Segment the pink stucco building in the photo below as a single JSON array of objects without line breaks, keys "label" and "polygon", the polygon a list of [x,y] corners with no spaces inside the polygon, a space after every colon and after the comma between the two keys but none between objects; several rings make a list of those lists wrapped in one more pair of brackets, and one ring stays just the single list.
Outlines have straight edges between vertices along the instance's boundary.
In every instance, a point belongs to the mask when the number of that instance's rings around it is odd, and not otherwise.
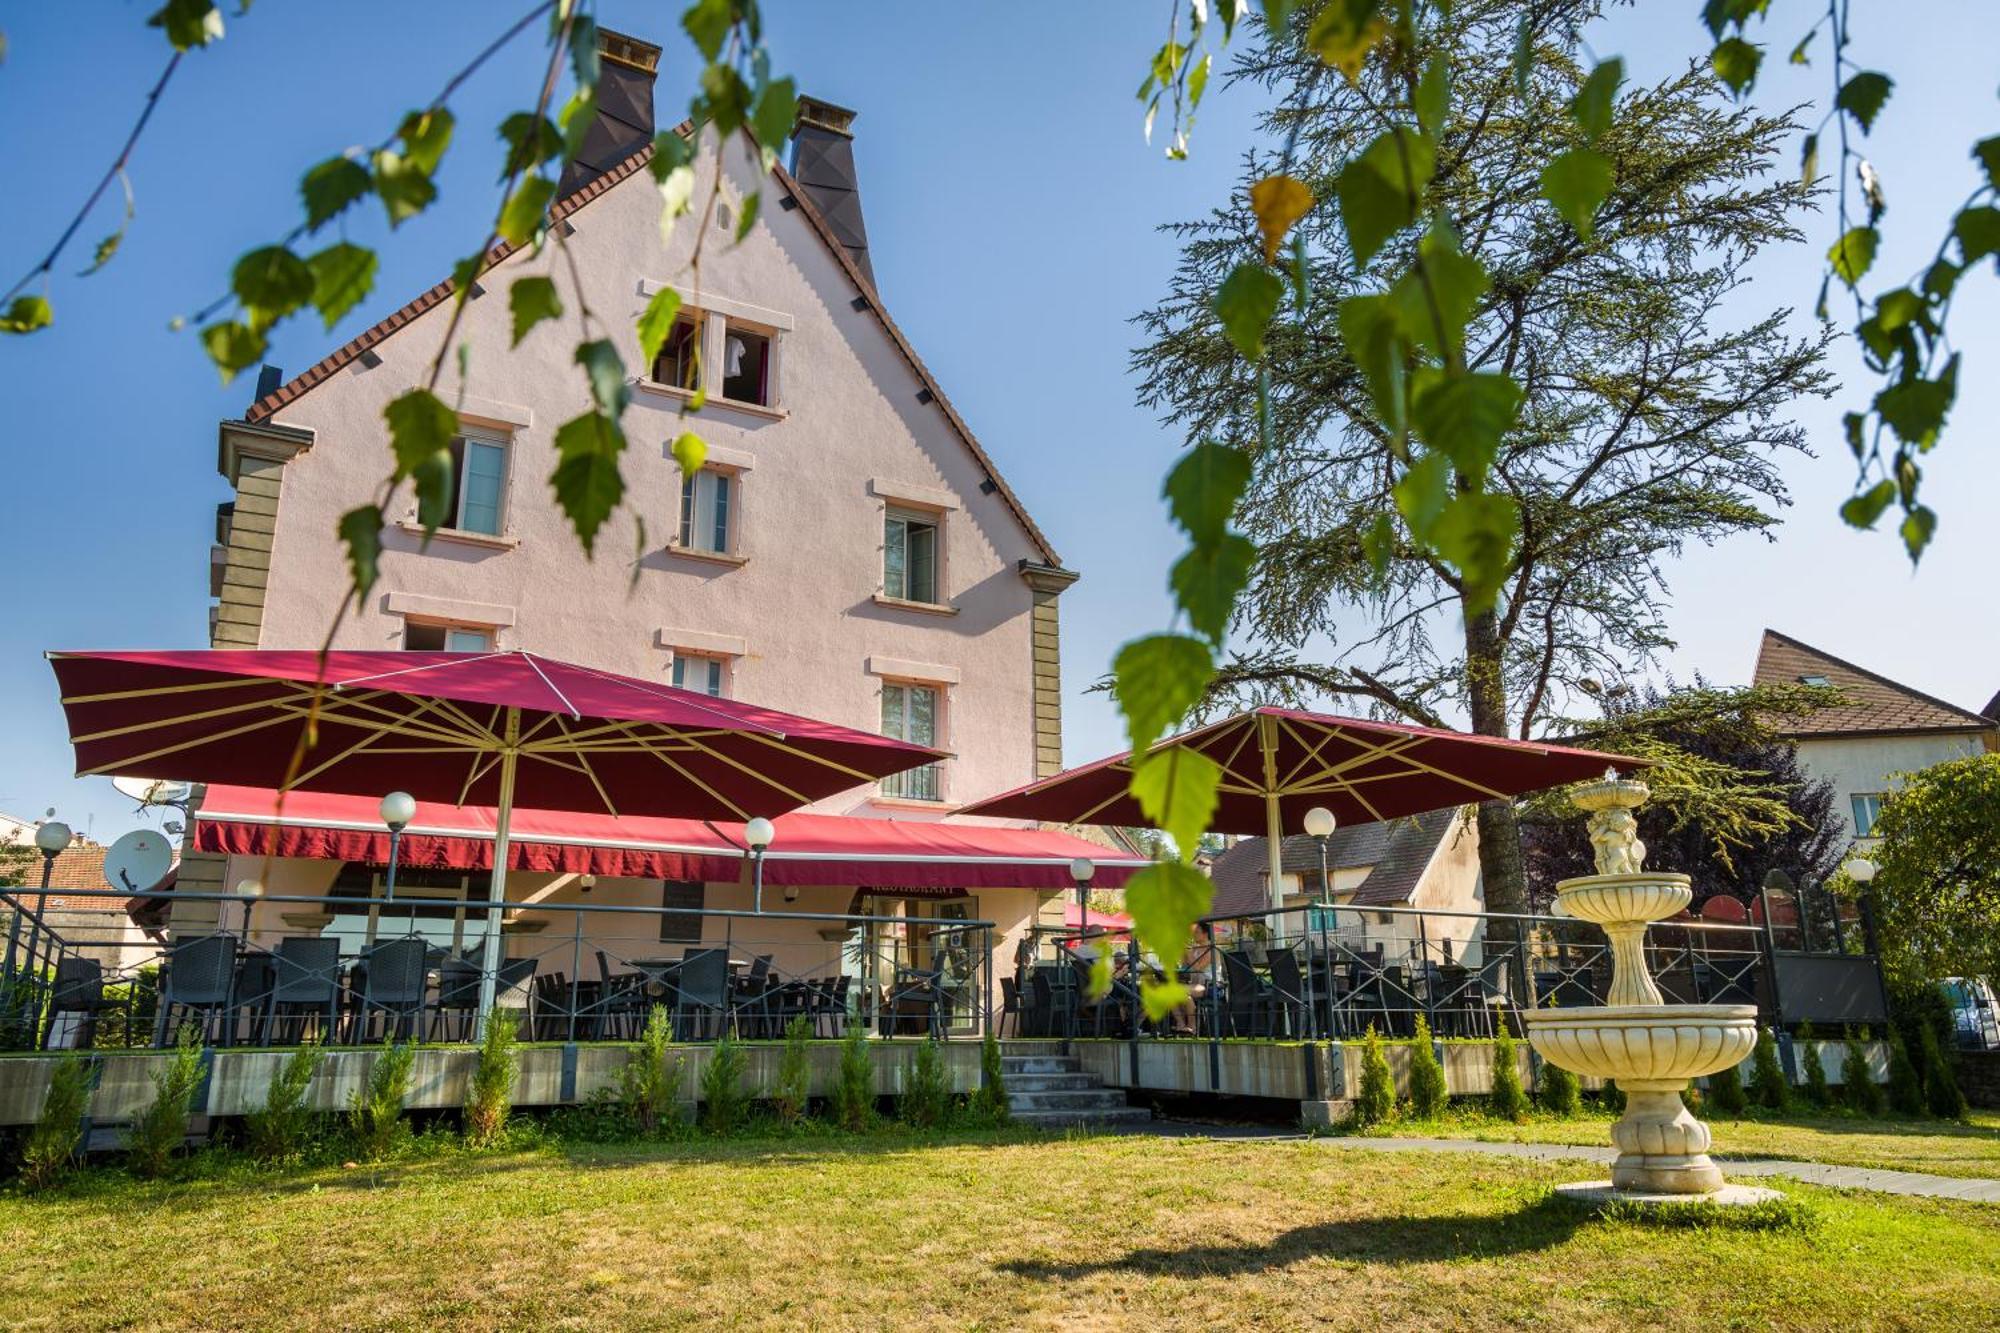
[{"label": "pink stucco building", "polygon": [[[604,111],[554,217],[594,314],[631,370],[624,501],[587,555],[553,502],[554,430],[589,406],[573,314],[536,327],[512,350],[508,288],[522,275],[553,275],[573,313],[569,263],[555,243],[511,253],[480,278],[453,340],[471,348],[466,380],[440,389],[461,404],[450,515],[426,545],[407,487],[390,513],[379,585],[339,622],[333,644],[350,648],[523,649],[931,743],[952,752],[942,764],[820,803],[815,812],[875,820],[938,820],[963,803],[1055,771],[1062,757],[1057,597],[1075,579],[893,321],[871,279],[848,111],[805,99],[789,162],[763,175],[747,138],[722,146],[722,195],[696,283],[689,261],[703,222],[699,208],[663,235],[661,193],[648,169],[655,48],[606,32]],[[218,514],[211,641],[217,647],[314,647],[335,621],[348,583],[335,524],[392,470],[382,407],[424,378],[451,316],[451,284],[441,283],[296,377],[267,376],[245,416],[220,424],[219,467],[235,496]],[[1004,957],[1052,896],[1047,888],[906,893],[835,883],[801,889],[787,905],[801,911],[869,910],[888,918],[954,915],[1000,923],[994,955]],[[510,897],[546,908],[565,902],[662,904],[660,882],[529,875],[509,879]],[[373,868],[301,859],[274,863],[266,893],[367,892]],[[663,285],[681,290],[684,317],[656,364],[643,366],[634,321]],[[712,908],[749,905],[740,883],[666,886],[665,894]],[[210,857],[182,870],[182,885],[232,887],[254,867]],[[362,929],[267,903],[256,918],[260,929]],[[573,929],[523,910],[512,922],[514,956],[538,949],[536,931]],[[687,429],[707,442],[700,475],[684,479],[670,446]],[[818,968],[840,942],[799,930],[791,962]],[[634,935],[632,949],[665,938],[659,917],[586,928]],[[762,188],[762,210],[741,244],[730,243],[746,195]],[[707,188],[717,144],[702,140],[695,175]],[[453,875],[431,872],[422,891],[451,896]],[[707,404],[689,413],[697,358]]]}]

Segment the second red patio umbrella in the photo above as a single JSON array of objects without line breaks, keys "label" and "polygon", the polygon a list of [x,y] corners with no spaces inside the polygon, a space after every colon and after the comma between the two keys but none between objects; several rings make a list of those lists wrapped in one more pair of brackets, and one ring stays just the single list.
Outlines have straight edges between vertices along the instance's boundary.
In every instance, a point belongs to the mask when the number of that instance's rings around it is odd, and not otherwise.
[{"label": "second red patio umbrella", "polygon": [[[1267,836],[1272,907],[1282,907],[1280,844],[1285,828],[1298,828],[1308,808],[1325,805],[1344,823],[1366,823],[1420,813],[1470,801],[1507,798],[1596,776],[1609,767],[1630,771],[1644,763],[1629,756],[1290,709],[1263,706],[1160,742],[1153,750],[1178,746],[1204,754],[1222,767],[1223,779],[1213,828],[1226,833]],[[1144,827],[1149,821],[1129,788],[1134,759],[1128,751],[965,806],[959,813],[1073,823]]]},{"label": "second red patio umbrella", "polygon": [[[324,659],[309,651],[228,650],[50,653],[77,758],[77,774],[114,774],[370,795],[401,788],[426,801],[495,807],[495,855],[489,902],[504,903],[509,825],[514,807],[739,821],[777,814],[940,757],[941,752],[870,733],[525,653],[331,652]],[[499,936],[489,916],[480,1014],[491,1008]],[[291,771],[300,736],[310,724],[316,732],[296,773]]]}]

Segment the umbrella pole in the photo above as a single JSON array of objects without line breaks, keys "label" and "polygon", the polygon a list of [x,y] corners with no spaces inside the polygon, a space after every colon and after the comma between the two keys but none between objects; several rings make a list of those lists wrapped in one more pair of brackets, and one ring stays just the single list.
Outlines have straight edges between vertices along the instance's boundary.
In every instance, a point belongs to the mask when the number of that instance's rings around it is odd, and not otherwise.
[{"label": "umbrella pole", "polygon": [[499,796],[496,812],[493,870],[491,874],[478,1006],[474,1035],[475,1041],[483,1040],[489,1014],[495,1002],[503,911],[494,905],[505,903],[505,885],[509,856],[510,826],[518,759],[519,709],[510,707],[507,711],[504,740],[499,767]]},{"label": "umbrella pole", "polygon": [[1272,717],[1259,716],[1257,720],[1263,762],[1266,810],[1269,892],[1270,906],[1274,912],[1282,911],[1284,904],[1281,846],[1283,831],[1276,771],[1276,723]]}]

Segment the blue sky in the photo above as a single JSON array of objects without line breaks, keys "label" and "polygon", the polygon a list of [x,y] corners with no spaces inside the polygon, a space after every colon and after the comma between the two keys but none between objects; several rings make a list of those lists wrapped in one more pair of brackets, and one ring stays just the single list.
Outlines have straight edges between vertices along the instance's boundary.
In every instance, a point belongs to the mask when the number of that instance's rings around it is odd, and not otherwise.
[{"label": "blue sky", "polygon": [[[776,65],[815,95],[858,109],[857,156],[874,264],[885,301],[1082,582],[1066,596],[1067,750],[1074,763],[1120,747],[1116,720],[1103,697],[1082,693],[1123,639],[1164,625],[1164,574],[1176,546],[1154,496],[1177,439],[1133,404],[1129,318],[1161,293],[1175,253],[1156,226],[1224,203],[1257,107],[1246,91],[1211,90],[1189,163],[1171,163],[1142,141],[1134,91],[1164,23],[1164,0],[1130,0],[1059,7],[883,0],[841,5],[766,0]],[[0,345],[0,398],[10,499],[4,549],[12,610],[0,642],[0,809],[31,816],[49,805],[106,841],[137,822],[103,779],[75,781],[43,649],[206,644],[206,562],[215,505],[228,496],[214,469],[215,423],[248,404],[250,381],[222,387],[191,338],[166,326],[221,292],[233,257],[291,224],[298,173],[333,150],[378,137],[505,25],[515,8],[460,0],[257,6],[178,75],[134,160],[138,219],[112,267],[86,282],[71,277],[116,213],[89,222],[55,285],[56,328]],[[1851,355],[1835,361],[1854,386],[1833,402],[1801,405],[1823,457],[1787,466],[1796,501],[1776,544],[1747,538],[1691,555],[1669,571],[1678,649],[1664,665],[1726,682],[1747,679],[1760,629],[1769,624],[1958,703],[1978,707],[2000,687],[2000,617],[1992,608],[1992,571],[2000,561],[2000,471],[1991,462],[2000,377],[2000,285],[1989,275],[1962,288],[1953,328],[1972,370],[1927,484],[1944,526],[1921,571],[1913,575],[1891,536],[1848,533],[1832,513],[1847,490],[1837,420],[1866,384]],[[0,168],[11,202],[0,216],[6,282],[33,264],[111,156],[166,57],[141,5],[99,6],[87,25],[66,5],[17,9],[0,18],[10,49],[0,72]],[[1944,211],[1975,184],[1965,145],[2000,128],[1991,61],[2000,28],[1990,5],[1939,0],[1917,21],[1890,26],[1888,5],[1856,6],[1861,51],[1899,79],[1885,122],[1866,146],[1882,166],[1893,203],[1878,273],[1902,276],[1924,263]],[[454,101],[461,127],[439,205],[386,246],[376,296],[329,334],[303,320],[277,338],[269,359],[294,373],[443,275],[489,217],[498,156],[490,126],[530,98],[536,57],[525,45],[496,61]],[[1694,0],[1657,0],[1592,32],[1596,52],[1624,54],[1635,77],[1659,77],[1706,46]],[[1818,221],[1807,244],[1761,260],[1747,298],[1809,312],[1832,223]],[[1783,66],[1795,30],[1775,29],[1762,103],[1774,106],[1824,99],[1824,72]],[[670,35],[680,5],[603,0],[602,22],[644,37]],[[682,99],[687,57],[669,36],[661,115]]]}]

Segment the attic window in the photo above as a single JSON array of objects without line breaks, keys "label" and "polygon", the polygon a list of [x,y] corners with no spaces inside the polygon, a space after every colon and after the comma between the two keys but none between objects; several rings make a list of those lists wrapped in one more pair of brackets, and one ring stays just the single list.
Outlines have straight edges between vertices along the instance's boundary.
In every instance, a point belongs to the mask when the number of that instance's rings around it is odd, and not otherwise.
[{"label": "attic window", "polygon": [[726,326],[724,340],[724,373],[722,395],[727,400],[764,406],[771,406],[769,375],[771,339],[767,333],[746,326],[731,319]]},{"label": "attic window", "polygon": [[1798,676],[1799,683],[1813,687],[1826,687],[1831,685],[1829,678],[1823,675],[1812,674]]}]

